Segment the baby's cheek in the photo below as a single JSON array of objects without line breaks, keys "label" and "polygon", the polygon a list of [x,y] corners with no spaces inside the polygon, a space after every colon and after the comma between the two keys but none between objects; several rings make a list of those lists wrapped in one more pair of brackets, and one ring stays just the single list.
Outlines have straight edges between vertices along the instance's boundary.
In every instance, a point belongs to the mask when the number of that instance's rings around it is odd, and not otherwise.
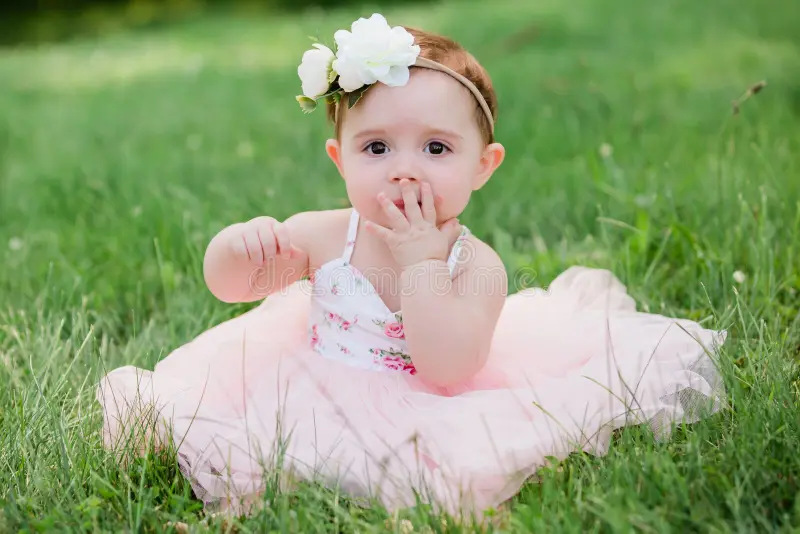
[{"label": "baby's cheek", "polygon": [[439,210],[437,210],[438,217],[442,222],[446,220],[461,214],[469,201],[471,189],[462,186],[462,187],[451,188],[447,191],[443,191],[443,200]]},{"label": "baby's cheek", "polygon": [[450,176],[447,185],[451,195],[452,196],[460,201],[464,201],[468,199],[471,191],[473,173],[472,169],[464,166],[458,168],[454,174]]},{"label": "baby's cheek", "polygon": [[376,180],[368,174],[361,173],[352,175],[348,178],[347,183],[348,191],[351,196],[356,196],[361,198],[374,197],[377,195],[378,190],[376,186]]}]

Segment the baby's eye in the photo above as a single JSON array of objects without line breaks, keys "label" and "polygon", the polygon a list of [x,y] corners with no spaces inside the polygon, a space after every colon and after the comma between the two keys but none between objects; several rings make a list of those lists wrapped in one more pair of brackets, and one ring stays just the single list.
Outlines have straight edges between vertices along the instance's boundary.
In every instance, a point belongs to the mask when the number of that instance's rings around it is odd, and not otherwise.
[{"label": "baby's eye", "polygon": [[439,142],[432,142],[427,145],[427,147],[430,153],[434,155],[439,155],[444,153],[448,149],[443,143]]},{"label": "baby's eye", "polygon": [[385,154],[388,149],[385,144],[379,141],[374,141],[367,145],[366,150],[369,153],[375,155],[380,155]]}]

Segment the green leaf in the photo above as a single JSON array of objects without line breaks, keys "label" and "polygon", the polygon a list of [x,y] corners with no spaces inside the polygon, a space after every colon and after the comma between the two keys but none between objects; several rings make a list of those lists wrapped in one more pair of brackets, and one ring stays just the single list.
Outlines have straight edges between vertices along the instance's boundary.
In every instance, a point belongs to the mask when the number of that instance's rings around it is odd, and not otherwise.
[{"label": "green leaf", "polygon": [[329,67],[328,76],[328,80],[329,84],[333,84],[337,79],[338,78],[338,74],[330,65]]},{"label": "green leaf", "polygon": [[342,94],[341,90],[325,95],[326,101],[329,104],[333,105],[338,103],[341,99]]},{"label": "green leaf", "polygon": [[311,113],[315,109],[317,104],[315,100],[301,95],[297,95],[296,99],[300,105],[301,108],[304,113]]},{"label": "green leaf", "polygon": [[351,108],[360,100],[364,93],[369,87],[368,85],[365,85],[360,88],[352,92],[348,96],[348,108]]}]

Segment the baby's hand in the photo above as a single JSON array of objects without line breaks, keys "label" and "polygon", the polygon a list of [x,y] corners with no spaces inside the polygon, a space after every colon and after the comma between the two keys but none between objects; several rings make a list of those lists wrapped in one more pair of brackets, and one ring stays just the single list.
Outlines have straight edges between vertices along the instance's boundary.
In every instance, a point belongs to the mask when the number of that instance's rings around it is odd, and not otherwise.
[{"label": "baby's hand", "polygon": [[396,261],[404,268],[426,260],[435,259],[445,261],[449,254],[450,245],[458,236],[461,231],[461,227],[455,218],[448,220],[440,228],[436,228],[436,213],[432,191],[428,183],[421,184],[421,208],[408,180],[402,180],[401,185],[405,212],[405,216],[383,193],[379,194],[378,199],[390,220],[390,229],[367,220],[366,228],[383,239],[389,247]]},{"label": "baby's hand", "polygon": [[236,258],[250,263],[255,266],[261,266],[271,259],[277,257],[284,259],[297,258],[303,253],[292,245],[287,227],[272,217],[264,216],[236,225],[235,231],[231,232],[229,239],[230,248]]}]

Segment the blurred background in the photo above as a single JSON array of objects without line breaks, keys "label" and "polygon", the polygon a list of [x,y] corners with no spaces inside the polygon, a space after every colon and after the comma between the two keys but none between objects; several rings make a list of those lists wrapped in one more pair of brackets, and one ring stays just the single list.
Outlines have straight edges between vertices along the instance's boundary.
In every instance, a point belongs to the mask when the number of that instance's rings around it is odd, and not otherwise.
[{"label": "blurred background", "polygon": [[[296,12],[309,9],[323,9],[341,6],[363,4],[361,0],[137,0],[22,0],[15,2],[7,2],[0,5],[0,45],[64,40],[77,37],[98,36],[121,30],[154,28],[214,13],[220,13],[252,15],[279,11]],[[379,4],[384,7],[402,2],[408,3],[412,0],[388,0]]]}]

